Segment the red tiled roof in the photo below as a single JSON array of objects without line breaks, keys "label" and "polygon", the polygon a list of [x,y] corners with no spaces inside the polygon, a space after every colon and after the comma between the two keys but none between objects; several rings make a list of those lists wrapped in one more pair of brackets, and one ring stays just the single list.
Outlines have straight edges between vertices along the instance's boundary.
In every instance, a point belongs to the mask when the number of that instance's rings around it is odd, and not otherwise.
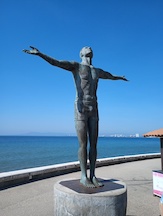
[{"label": "red tiled roof", "polygon": [[160,128],[162,129],[155,130],[147,133],[142,136],[146,137],[152,136],[159,137],[163,137],[163,128]]}]

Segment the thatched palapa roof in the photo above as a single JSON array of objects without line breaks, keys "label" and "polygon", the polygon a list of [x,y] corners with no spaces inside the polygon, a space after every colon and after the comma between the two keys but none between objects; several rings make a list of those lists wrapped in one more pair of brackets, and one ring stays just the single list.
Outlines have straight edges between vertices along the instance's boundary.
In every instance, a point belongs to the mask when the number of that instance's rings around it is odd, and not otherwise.
[{"label": "thatched palapa roof", "polygon": [[147,137],[153,136],[156,137],[163,137],[163,128],[157,130],[155,130],[147,133],[142,136]]}]

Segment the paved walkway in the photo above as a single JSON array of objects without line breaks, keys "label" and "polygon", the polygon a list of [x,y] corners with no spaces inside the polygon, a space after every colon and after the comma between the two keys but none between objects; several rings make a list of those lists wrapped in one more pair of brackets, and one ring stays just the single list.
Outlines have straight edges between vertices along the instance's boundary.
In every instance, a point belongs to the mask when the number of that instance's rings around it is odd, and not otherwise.
[{"label": "paved walkway", "polygon": [[[123,181],[127,184],[128,196],[127,216],[160,216],[159,207],[159,202],[160,198],[153,195],[152,191],[153,189],[152,174],[152,170],[159,170],[161,166],[161,162],[160,159],[149,159],[151,160],[146,160],[126,163],[108,166],[101,167],[96,169],[96,173],[97,177],[107,179],[117,179]],[[26,184],[4,190],[0,191],[0,216],[53,216],[53,186],[56,181],[72,178],[80,178],[80,172],[70,173],[72,174],[63,175]]]}]

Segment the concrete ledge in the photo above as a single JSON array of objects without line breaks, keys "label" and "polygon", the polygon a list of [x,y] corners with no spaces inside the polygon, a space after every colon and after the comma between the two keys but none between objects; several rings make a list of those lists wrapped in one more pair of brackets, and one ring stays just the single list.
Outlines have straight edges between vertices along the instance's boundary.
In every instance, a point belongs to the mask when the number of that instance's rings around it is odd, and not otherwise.
[{"label": "concrete ledge", "polygon": [[97,167],[112,165],[123,163],[136,161],[149,159],[160,158],[161,158],[161,154],[159,153],[153,153],[151,154],[146,154],[132,155],[124,156],[114,157],[99,159],[97,159],[96,166]]},{"label": "concrete ledge", "polygon": [[[40,167],[27,169],[20,170],[0,173],[0,190],[26,183],[32,182],[34,181],[43,179],[56,176],[78,171],[80,170],[80,167],[79,162],[72,162],[70,163],[65,163],[54,165]],[[97,159],[96,166],[97,167],[105,166],[135,161],[149,159],[159,158],[161,157],[160,153],[155,153],[153,154],[147,154],[133,155],[127,156],[113,157],[109,158]]]}]

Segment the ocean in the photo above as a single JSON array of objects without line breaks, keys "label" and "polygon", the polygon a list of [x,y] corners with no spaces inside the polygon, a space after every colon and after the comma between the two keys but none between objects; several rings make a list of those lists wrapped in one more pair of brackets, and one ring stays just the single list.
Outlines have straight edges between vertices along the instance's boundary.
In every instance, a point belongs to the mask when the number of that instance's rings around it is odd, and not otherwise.
[{"label": "ocean", "polygon": [[[78,161],[77,151],[78,153],[78,142],[77,137],[71,137],[43,136],[0,136],[0,172],[4,172],[36,167],[51,165],[69,162]],[[123,137],[119,138],[103,137],[99,137],[97,149],[98,149],[98,158],[107,158],[111,157],[141,154],[152,153],[160,153],[160,140],[157,138],[127,138]]]}]

